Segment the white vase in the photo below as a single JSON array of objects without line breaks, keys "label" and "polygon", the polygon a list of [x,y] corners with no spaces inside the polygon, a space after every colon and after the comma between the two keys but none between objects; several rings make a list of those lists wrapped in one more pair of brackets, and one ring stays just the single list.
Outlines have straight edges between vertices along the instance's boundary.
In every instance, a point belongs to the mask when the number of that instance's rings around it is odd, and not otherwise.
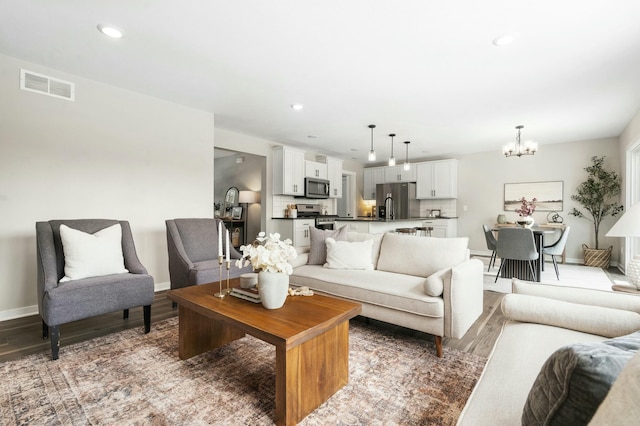
[{"label": "white vase", "polygon": [[277,309],[283,306],[287,298],[289,286],[289,275],[284,273],[275,273],[260,271],[258,274],[258,289],[262,305],[267,309]]},{"label": "white vase", "polygon": [[531,228],[534,224],[534,218],[531,216],[525,216],[527,217],[522,217],[517,220],[517,223],[521,226],[527,228]]}]

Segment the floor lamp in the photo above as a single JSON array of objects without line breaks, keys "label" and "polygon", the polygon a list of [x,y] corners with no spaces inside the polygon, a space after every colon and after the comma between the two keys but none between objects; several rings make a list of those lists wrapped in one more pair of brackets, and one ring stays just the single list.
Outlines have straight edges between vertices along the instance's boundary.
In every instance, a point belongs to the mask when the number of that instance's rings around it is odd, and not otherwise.
[{"label": "floor lamp", "polygon": [[244,216],[245,218],[243,229],[243,240],[246,245],[247,241],[246,237],[247,233],[247,228],[248,210],[249,204],[253,204],[257,202],[257,195],[255,191],[239,191],[239,196],[238,202],[241,204],[245,204],[244,210],[245,210]]},{"label": "floor lamp", "polygon": [[[640,202],[638,202],[631,206],[606,234],[609,237],[640,237]],[[640,255],[636,255],[629,261],[625,271],[625,273],[631,284],[640,290]]]}]

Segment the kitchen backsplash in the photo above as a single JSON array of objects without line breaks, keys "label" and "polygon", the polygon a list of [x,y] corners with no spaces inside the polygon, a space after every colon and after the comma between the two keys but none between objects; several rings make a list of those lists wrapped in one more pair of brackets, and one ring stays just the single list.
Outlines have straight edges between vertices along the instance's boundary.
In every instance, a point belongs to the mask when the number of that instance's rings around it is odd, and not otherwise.
[{"label": "kitchen backsplash", "polygon": [[327,214],[336,214],[336,201],[333,199],[314,199],[296,198],[291,196],[279,195],[274,195],[273,198],[272,209],[273,207],[272,217],[285,217],[285,210],[287,209],[287,205],[296,204],[317,204],[322,205],[323,209],[327,211]]},{"label": "kitchen backsplash", "polygon": [[457,199],[445,199],[441,200],[420,200],[420,212],[421,216],[429,216],[432,210],[440,210],[440,215],[447,217],[457,217],[456,205]]}]

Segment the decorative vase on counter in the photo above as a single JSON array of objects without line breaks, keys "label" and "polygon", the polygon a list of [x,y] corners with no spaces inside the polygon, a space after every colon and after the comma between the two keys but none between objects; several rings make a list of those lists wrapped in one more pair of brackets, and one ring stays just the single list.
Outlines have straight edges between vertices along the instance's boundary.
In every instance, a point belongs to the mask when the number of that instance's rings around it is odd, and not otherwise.
[{"label": "decorative vase on counter", "polygon": [[507,222],[506,217],[507,216],[503,214],[499,214],[497,217],[497,223],[500,224],[505,224]]},{"label": "decorative vase on counter", "polygon": [[289,283],[289,275],[284,273],[275,273],[263,271],[258,272],[258,289],[262,305],[267,309],[280,309],[284,304],[288,295]]},{"label": "decorative vase on counter", "polygon": [[519,225],[525,228],[531,228],[534,224],[534,220],[532,216],[526,216],[518,219],[517,222]]}]

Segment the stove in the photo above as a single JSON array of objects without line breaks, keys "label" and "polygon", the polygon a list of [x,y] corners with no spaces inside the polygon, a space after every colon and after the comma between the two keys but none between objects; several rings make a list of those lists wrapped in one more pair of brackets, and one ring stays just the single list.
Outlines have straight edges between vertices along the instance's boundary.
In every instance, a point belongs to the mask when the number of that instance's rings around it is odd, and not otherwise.
[{"label": "stove", "polygon": [[339,215],[330,215],[322,214],[322,205],[312,204],[297,204],[298,214],[297,218],[311,218],[315,219],[315,227],[318,229],[332,230],[335,229],[335,222]]}]

